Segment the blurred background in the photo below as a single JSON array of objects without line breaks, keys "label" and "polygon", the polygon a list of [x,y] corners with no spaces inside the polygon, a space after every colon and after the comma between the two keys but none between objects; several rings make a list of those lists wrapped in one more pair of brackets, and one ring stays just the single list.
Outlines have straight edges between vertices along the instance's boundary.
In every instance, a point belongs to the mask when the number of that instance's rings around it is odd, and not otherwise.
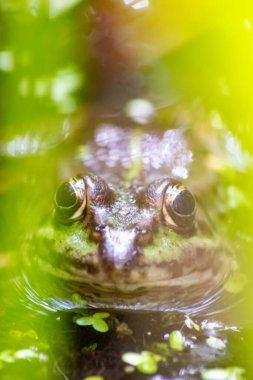
[{"label": "blurred background", "polygon": [[[244,294],[247,300],[236,317],[236,323],[244,325],[247,343],[237,352],[239,362],[246,351],[248,359],[252,353],[252,311],[251,296],[253,220],[252,191],[253,187],[252,162],[253,134],[253,5],[251,1],[242,0],[238,2],[210,0],[204,2],[196,0],[120,0],[116,1],[46,0],[0,0],[0,204],[1,208],[0,241],[1,304],[0,313],[3,317],[3,325],[8,327],[14,323],[6,311],[6,304],[19,302],[11,284],[20,266],[20,248],[25,236],[38,228],[46,210],[51,210],[54,191],[66,171],[64,167],[64,156],[77,145],[80,138],[85,142],[95,125],[88,118],[93,105],[99,103],[103,110],[103,99],[107,98],[112,111],[118,110],[125,99],[143,95],[152,102],[159,118],[164,124],[176,113],[188,114],[205,148],[209,150],[207,169],[218,174],[220,179],[215,190],[217,197],[213,212],[219,214],[219,234],[227,238],[238,256],[249,285]],[[97,59],[97,52],[107,48],[100,32],[107,29],[116,31],[112,38],[119,60],[115,61],[108,55],[107,65],[111,67],[105,76],[101,76],[101,66]],[[99,9],[111,25],[102,22],[94,9]],[[119,75],[121,79],[121,85],[115,85],[113,77]],[[4,336],[1,341],[8,347],[8,337]],[[119,104],[114,103],[116,95]]]}]

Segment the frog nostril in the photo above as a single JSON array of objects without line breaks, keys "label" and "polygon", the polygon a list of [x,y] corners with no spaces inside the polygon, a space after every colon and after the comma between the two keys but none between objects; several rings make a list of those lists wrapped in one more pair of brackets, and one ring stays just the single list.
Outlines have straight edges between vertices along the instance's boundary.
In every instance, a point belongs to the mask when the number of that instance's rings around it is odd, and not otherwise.
[{"label": "frog nostril", "polygon": [[95,226],[94,230],[96,231],[94,232],[102,232],[106,227],[107,226],[100,224],[102,225],[99,225]]},{"label": "frog nostril", "polygon": [[105,228],[105,226],[103,225],[98,225],[96,226],[95,226],[91,232],[91,236],[94,241],[99,243],[102,238],[102,234]]},{"label": "frog nostril", "polygon": [[144,235],[148,233],[149,232],[146,228],[142,228],[136,227],[135,230],[136,233],[139,234]]},{"label": "frog nostril", "polygon": [[149,230],[145,228],[136,228],[136,241],[137,245],[145,245],[150,243],[150,241],[151,243],[153,238],[152,236],[152,232]]}]

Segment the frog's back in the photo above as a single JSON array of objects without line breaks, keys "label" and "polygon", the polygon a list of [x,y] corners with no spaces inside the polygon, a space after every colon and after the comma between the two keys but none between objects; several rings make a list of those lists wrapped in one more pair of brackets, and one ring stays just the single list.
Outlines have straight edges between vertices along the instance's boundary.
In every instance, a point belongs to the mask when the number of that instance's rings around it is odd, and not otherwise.
[{"label": "frog's back", "polygon": [[169,177],[184,180],[188,177],[190,164],[191,164],[193,155],[189,148],[184,134],[185,132],[183,128],[161,130],[154,128],[145,129],[141,128],[123,128],[110,123],[99,124],[94,133],[94,140],[89,142],[79,152],[78,158],[81,165],[86,171],[94,173],[100,176],[108,182],[125,186],[133,180],[138,184],[139,183],[146,185],[155,180],[164,177]]}]

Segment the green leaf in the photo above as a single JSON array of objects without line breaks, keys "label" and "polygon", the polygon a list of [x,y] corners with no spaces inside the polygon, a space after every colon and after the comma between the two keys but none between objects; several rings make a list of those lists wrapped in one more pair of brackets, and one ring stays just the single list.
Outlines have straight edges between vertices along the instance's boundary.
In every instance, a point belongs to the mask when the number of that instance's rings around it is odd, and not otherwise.
[{"label": "green leaf", "polygon": [[192,328],[194,328],[196,331],[200,331],[201,330],[201,326],[199,325],[195,322],[187,315],[185,321],[186,326],[191,329]]},{"label": "green leaf", "polygon": [[72,294],[71,298],[72,302],[78,306],[79,306],[83,307],[87,305],[87,301],[84,299],[83,299],[81,295],[77,293],[73,293],[75,294]]},{"label": "green leaf", "polygon": [[75,323],[80,326],[84,326],[93,325],[94,318],[90,316],[82,316],[84,317],[80,317],[76,319],[74,319],[74,321]]},{"label": "green leaf", "polygon": [[166,343],[156,343],[156,342],[152,344],[151,348],[160,355],[164,356],[162,357],[167,357],[171,356],[171,350],[168,344]]},{"label": "green leaf", "polygon": [[185,339],[183,335],[182,335],[180,331],[176,330],[175,330],[171,332],[169,336],[169,341],[171,348],[175,350],[182,351],[184,348]]},{"label": "green leaf", "polygon": [[227,292],[235,294],[239,293],[244,289],[246,284],[247,284],[248,280],[247,276],[243,273],[238,271],[238,272],[233,273],[229,278],[224,285],[224,288]]},{"label": "green leaf", "polygon": [[87,377],[86,377],[82,380],[104,380],[104,378],[100,376],[89,376]]},{"label": "green leaf", "polygon": [[156,360],[153,359],[155,358],[149,357],[151,358],[141,361],[137,366],[137,370],[138,368],[139,372],[146,374],[151,374],[156,373],[158,368]]},{"label": "green leaf", "polygon": [[93,317],[96,318],[101,318],[102,319],[107,318],[111,315],[110,314],[105,312],[104,313],[100,312],[102,313],[97,313],[93,314]]},{"label": "green leaf", "polygon": [[206,343],[211,347],[215,349],[222,350],[226,348],[226,345],[223,340],[220,339],[215,337],[210,336],[210,337],[206,339]]},{"label": "green leaf", "polygon": [[245,372],[245,370],[241,368],[237,367],[229,367],[225,369],[221,368],[209,369],[204,371],[201,375],[202,379],[205,380],[243,380],[245,379],[243,375]]},{"label": "green leaf", "polygon": [[156,372],[158,367],[157,364],[162,358],[161,356],[154,353],[150,351],[143,351],[139,354],[140,353],[134,353],[130,352],[122,354],[122,360],[126,363],[136,367],[137,368],[139,372],[147,374],[152,374]]},{"label": "green leaf", "polygon": [[109,328],[107,324],[103,319],[97,318],[93,318],[92,322],[93,328],[97,331],[102,332],[106,332],[110,329]]},{"label": "green leaf", "polygon": [[226,369],[221,369],[217,368],[215,369],[211,369],[204,371],[201,375],[202,379],[207,380],[214,380],[212,379],[219,380],[228,380],[228,374]]},{"label": "green leaf", "polygon": [[97,343],[93,343],[91,344],[83,347],[81,352],[85,354],[89,354],[93,352],[97,349]]},{"label": "green leaf", "polygon": [[127,352],[122,355],[122,359],[124,362],[133,366],[138,366],[136,365],[140,364],[143,359],[141,355],[142,354],[137,353]]}]

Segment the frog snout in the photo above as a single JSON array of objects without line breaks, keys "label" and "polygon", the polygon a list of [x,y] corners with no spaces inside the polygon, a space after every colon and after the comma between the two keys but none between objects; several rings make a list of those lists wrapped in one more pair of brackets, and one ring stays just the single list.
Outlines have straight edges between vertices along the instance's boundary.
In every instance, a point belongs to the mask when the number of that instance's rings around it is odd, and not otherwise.
[{"label": "frog snout", "polygon": [[103,265],[107,265],[113,269],[121,269],[126,268],[131,265],[138,252],[136,245],[137,232],[135,228],[123,230],[106,226],[102,232],[102,238],[99,244],[99,252]]}]

